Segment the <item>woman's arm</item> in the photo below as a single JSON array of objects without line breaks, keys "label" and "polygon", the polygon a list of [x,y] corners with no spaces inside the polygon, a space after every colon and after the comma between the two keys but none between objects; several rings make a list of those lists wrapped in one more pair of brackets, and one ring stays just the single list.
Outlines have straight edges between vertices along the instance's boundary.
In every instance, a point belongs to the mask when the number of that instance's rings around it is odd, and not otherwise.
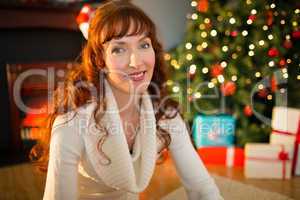
[{"label": "woman's arm", "polygon": [[70,121],[66,122],[65,118],[62,115],[56,118],[54,123],[51,135],[49,159],[48,169],[46,183],[43,200],[73,200],[77,199],[77,183],[78,165],[83,147],[83,143],[77,130],[81,130],[77,126],[79,125],[77,117],[75,117]]},{"label": "woman's arm", "polygon": [[169,149],[170,149],[171,156],[175,163],[176,170],[187,193],[189,200],[222,200],[219,190],[216,185],[214,181],[209,174],[202,161],[195,150],[190,140],[189,134],[187,130],[186,126],[183,120],[178,113],[175,118],[165,120],[163,127],[167,127],[172,139]]}]

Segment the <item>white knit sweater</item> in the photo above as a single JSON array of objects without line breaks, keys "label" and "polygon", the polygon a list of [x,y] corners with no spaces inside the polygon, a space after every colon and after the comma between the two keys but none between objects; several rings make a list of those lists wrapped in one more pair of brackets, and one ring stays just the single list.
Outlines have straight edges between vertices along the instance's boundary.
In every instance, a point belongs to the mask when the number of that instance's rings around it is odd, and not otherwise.
[{"label": "white knit sweater", "polygon": [[[109,134],[102,146],[102,150],[111,161],[110,165],[104,165],[106,160],[97,149],[98,140],[105,134],[95,127],[95,122],[92,114],[95,107],[95,102],[79,108],[76,113],[70,112],[62,116],[57,117],[53,126],[50,147],[49,161],[47,177],[43,200],[73,200],[77,199],[84,200],[90,199],[107,200],[138,200],[138,193],[143,191],[148,186],[154,170],[157,157],[157,152],[161,145],[160,141],[156,135],[156,122],[152,104],[148,93],[145,93],[142,98],[142,105],[140,123],[141,128],[139,133],[137,134],[133,148],[133,155],[130,154],[115,99],[109,84],[105,81],[107,104],[107,110],[101,122],[107,129]],[[184,122],[179,113],[175,118],[159,121],[160,126],[168,131],[171,136],[170,152],[175,164],[179,176],[190,200],[218,200],[222,198],[217,187],[191,144],[188,132]]]}]

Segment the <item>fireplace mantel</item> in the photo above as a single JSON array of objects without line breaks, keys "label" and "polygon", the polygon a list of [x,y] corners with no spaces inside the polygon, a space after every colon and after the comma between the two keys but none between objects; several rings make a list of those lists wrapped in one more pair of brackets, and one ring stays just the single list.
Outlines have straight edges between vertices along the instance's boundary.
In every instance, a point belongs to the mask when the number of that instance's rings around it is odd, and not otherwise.
[{"label": "fireplace mantel", "polygon": [[78,30],[78,26],[76,22],[76,16],[78,15],[80,8],[76,7],[57,8],[53,8],[33,7],[29,8],[9,7],[5,8],[1,7],[0,10],[0,29],[23,28],[48,28],[61,29],[74,30]]}]

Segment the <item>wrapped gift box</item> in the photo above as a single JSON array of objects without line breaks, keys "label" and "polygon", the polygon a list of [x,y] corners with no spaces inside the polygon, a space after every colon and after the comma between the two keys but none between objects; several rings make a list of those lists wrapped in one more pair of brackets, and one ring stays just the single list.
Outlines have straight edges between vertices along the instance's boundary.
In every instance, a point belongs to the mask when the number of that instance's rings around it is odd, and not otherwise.
[{"label": "wrapped gift box", "polygon": [[287,134],[274,131],[273,131],[270,136],[270,144],[281,144],[285,146],[287,148],[291,148],[293,149],[291,157],[292,161],[292,174],[295,175],[300,175],[300,154],[299,150],[300,140],[300,134],[295,135],[293,134]]},{"label": "wrapped gift box", "polygon": [[299,129],[300,110],[299,109],[284,107],[274,107],[272,114],[272,129],[278,132],[288,133],[296,135],[298,133]]},{"label": "wrapped gift box", "polygon": [[205,165],[206,164],[220,165],[229,167],[238,166],[243,166],[244,164],[244,149],[242,148],[235,147],[231,146],[233,147],[201,147],[197,149],[198,153],[201,158]]},{"label": "wrapped gift box", "polygon": [[300,111],[299,109],[283,107],[274,107],[272,117],[272,129],[273,129],[272,133],[270,137],[270,143],[273,144],[283,144],[286,146],[291,146],[295,149],[294,150],[292,157],[293,161],[292,162],[292,174],[296,175],[300,175],[300,156],[298,152],[299,152],[300,135]]},{"label": "wrapped gift box", "polygon": [[[280,144],[285,145],[286,149],[287,148],[291,147],[293,149],[295,148],[296,136],[297,135],[291,135],[283,134],[276,132],[273,131],[270,135],[270,144]],[[294,152],[292,152],[291,158],[293,158],[294,154]]]},{"label": "wrapped gift box", "polygon": [[194,142],[197,148],[199,147],[208,146],[232,146],[234,142],[235,123],[235,119],[233,116],[224,114],[212,115],[206,115],[200,114],[195,117],[193,124],[193,130],[192,134]]},{"label": "wrapped gift box", "polygon": [[291,160],[293,152],[293,146],[287,146],[279,144],[250,143],[247,143],[245,147],[245,164],[244,171],[245,177],[250,178],[260,178],[283,179],[290,179],[292,170],[292,160]]}]

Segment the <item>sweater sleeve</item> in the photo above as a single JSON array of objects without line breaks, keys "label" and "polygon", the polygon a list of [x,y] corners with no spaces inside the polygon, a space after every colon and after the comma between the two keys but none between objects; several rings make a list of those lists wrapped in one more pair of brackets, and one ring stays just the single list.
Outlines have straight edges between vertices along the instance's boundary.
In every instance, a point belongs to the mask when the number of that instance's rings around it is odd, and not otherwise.
[{"label": "sweater sleeve", "polygon": [[72,120],[66,120],[64,116],[58,116],[55,120],[53,126],[51,136],[49,158],[48,169],[45,188],[43,200],[73,200],[77,199],[77,183],[78,165],[83,147],[83,143],[77,130],[79,123],[75,123],[78,121],[75,116]]},{"label": "sweater sleeve", "polygon": [[223,200],[218,188],[213,179],[209,174],[202,161],[195,150],[191,142],[189,134],[185,124],[179,113],[175,118],[165,120],[163,128],[167,128],[171,136],[171,142],[169,147],[172,159],[174,160],[176,170],[183,185],[187,194],[189,200]]}]

